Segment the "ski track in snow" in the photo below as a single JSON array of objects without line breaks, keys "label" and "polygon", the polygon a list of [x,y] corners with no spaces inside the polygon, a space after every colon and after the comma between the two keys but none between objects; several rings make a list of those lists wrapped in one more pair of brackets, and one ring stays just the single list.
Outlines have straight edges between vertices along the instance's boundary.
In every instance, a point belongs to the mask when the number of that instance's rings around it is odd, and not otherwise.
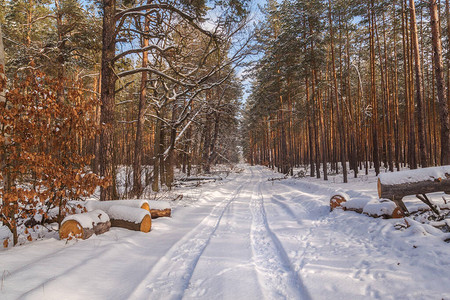
[{"label": "ski track in snow", "polygon": [[203,221],[187,234],[178,242],[157,262],[148,275],[137,287],[135,292],[130,295],[130,299],[145,299],[150,297],[153,299],[181,299],[189,284],[190,280],[198,261],[218,227],[225,212],[228,207],[239,195],[241,191],[249,181],[249,179],[238,186],[230,197],[217,204]]},{"label": "ski track in snow", "polygon": [[261,187],[262,179],[260,178],[254,189],[251,199],[250,205],[253,218],[251,234],[252,247],[254,252],[254,258],[256,267],[259,271],[260,283],[266,290],[266,295],[267,299],[309,299],[311,298],[300,277],[291,264],[284,248],[277,237],[270,228],[268,223],[264,206],[264,199]]}]

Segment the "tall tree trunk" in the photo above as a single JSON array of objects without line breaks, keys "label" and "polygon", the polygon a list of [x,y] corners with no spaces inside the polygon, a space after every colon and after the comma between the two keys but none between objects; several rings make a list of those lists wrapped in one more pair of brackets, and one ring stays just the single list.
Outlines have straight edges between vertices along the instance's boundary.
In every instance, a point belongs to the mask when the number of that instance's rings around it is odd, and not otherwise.
[{"label": "tall tree trunk", "polygon": [[[143,147],[142,143],[143,137],[143,128],[145,120],[145,109],[147,89],[148,72],[142,72],[141,75],[140,92],[139,97],[138,112],[136,128],[136,133],[134,150],[133,169],[133,195],[139,197],[142,193],[142,185],[141,181],[142,169],[142,163]],[[148,51],[144,51],[142,55],[142,68],[146,68],[148,64]],[[142,38],[142,48],[149,46],[149,41],[148,37],[144,36]],[[144,26],[144,32],[149,32],[149,21],[148,17],[145,17]]]},{"label": "tall tree trunk", "polygon": [[210,153],[209,154],[211,142],[211,135],[210,131],[211,127],[211,121],[209,117],[209,112],[208,112],[205,117],[205,123],[203,129],[203,137],[204,141],[202,155],[202,166],[203,172],[207,173],[206,174],[210,173],[209,157]]},{"label": "tall tree trunk", "polygon": [[58,84],[57,97],[60,102],[64,101],[64,88],[65,66],[65,60],[64,56],[65,46],[66,41],[63,40],[63,13],[60,4],[60,0],[55,0],[56,16],[57,29],[58,39],[58,44],[57,49],[58,47],[57,64],[56,68],[57,70],[57,80]]},{"label": "tall tree trunk", "polygon": [[[160,171],[159,168],[160,162],[160,158],[159,160],[161,150],[160,147],[160,139],[161,133],[160,135],[161,127],[161,121],[158,117],[156,120],[154,136],[154,143],[153,170],[153,174],[152,189],[155,193],[159,191],[159,175]],[[158,113],[157,116],[159,116]]]},{"label": "tall tree trunk", "polygon": [[380,164],[378,144],[378,110],[376,90],[375,69],[375,52],[374,29],[375,25],[374,16],[374,4],[372,0],[370,4],[369,11],[369,18],[370,50],[370,65],[371,89],[370,94],[372,109],[372,128],[371,126],[372,134],[372,151],[373,155],[372,158],[376,174],[377,176],[380,172]]},{"label": "tall tree trunk", "polygon": [[117,79],[113,69],[113,61],[115,54],[115,20],[116,0],[103,0],[103,19],[102,42],[101,80],[101,113],[100,120],[102,127],[100,138],[100,176],[111,179],[111,184],[107,187],[101,187],[100,201],[115,199],[118,197],[114,192],[115,178],[114,179],[113,144],[115,119],[114,115],[115,109],[115,83]]},{"label": "tall tree trunk", "polygon": [[332,71],[334,90],[334,98],[336,105],[337,122],[337,126],[339,134],[340,156],[341,163],[343,170],[343,179],[344,183],[348,183],[347,176],[346,150],[346,141],[345,128],[343,116],[343,112],[340,108],[340,104],[338,92],[337,76],[336,71],[335,61],[334,46],[334,37],[332,19],[331,4],[331,0],[329,2],[329,15],[330,37],[331,58],[332,64]]},{"label": "tall tree trunk", "polygon": [[0,103],[4,102],[6,101],[5,96],[6,80],[5,71],[6,73],[5,66],[5,54],[3,42],[2,28],[0,23],[0,25]]},{"label": "tall tree trunk", "polygon": [[442,53],[439,24],[439,17],[436,0],[430,0],[429,5],[431,17],[432,41],[433,51],[434,53],[433,57],[436,81],[436,86],[439,105],[441,129],[441,164],[446,165],[450,164],[450,136],[449,113],[448,104],[445,93],[444,78],[443,70]]},{"label": "tall tree trunk", "polygon": [[422,69],[420,57],[419,43],[417,31],[416,15],[415,10],[415,5],[414,0],[409,0],[410,6],[411,22],[410,20],[411,28],[411,41],[413,45],[413,49],[415,72],[416,104],[417,111],[416,111],[418,123],[419,147],[419,151],[420,163],[422,167],[428,167],[427,154],[427,149],[425,139],[425,134],[424,109],[422,75]]},{"label": "tall tree trunk", "polygon": [[[311,118],[309,114],[308,113],[307,119],[308,135],[309,153],[310,173],[310,177],[314,177],[315,175],[314,157],[313,152],[314,154],[313,137],[313,131],[311,123]],[[308,103],[308,107],[310,104],[309,85],[309,81],[307,76],[305,80],[306,92],[306,103]]]}]

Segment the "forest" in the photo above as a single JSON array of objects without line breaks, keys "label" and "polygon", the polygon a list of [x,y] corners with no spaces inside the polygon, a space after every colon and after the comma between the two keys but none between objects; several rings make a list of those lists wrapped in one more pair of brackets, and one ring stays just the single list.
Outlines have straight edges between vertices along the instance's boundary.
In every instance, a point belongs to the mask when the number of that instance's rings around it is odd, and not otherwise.
[{"label": "forest", "polygon": [[[368,173],[372,167],[377,175],[381,172],[450,164],[450,130],[448,109],[450,98],[450,14],[449,1],[302,0],[268,1],[264,4],[243,0],[182,0],[114,0],[92,1],[70,0],[1,0],[0,23],[0,198],[0,221],[11,230],[17,244],[17,227],[27,220],[32,224],[56,221],[59,225],[66,215],[77,211],[72,202],[92,195],[99,186],[99,200],[130,199],[173,188],[177,171],[186,176],[209,173],[215,164],[238,164],[241,153],[249,164],[267,166],[287,175],[293,175],[295,168],[307,166],[308,176],[326,179],[331,174],[342,174],[345,183],[349,174]],[[262,17],[250,13],[257,6]],[[49,212],[56,209],[58,213],[52,220]],[[245,91],[245,82],[250,82],[249,91]]]},{"label": "forest", "polygon": [[258,26],[256,40],[262,56],[249,73],[253,80],[244,115],[244,145],[247,162],[273,167],[285,174],[292,173],[294,166],[309,165],[309,175],[327,180],[328,174],[342,173],[344,183],[349,173],[357,178],[359,172],[367,172],[374,167],[377,176],[380,172],[450,164],[449,121],[448,111],[450,96],[450,18],[449,1],[419,1],[407,0],[393,1],[293,0],[289,1],[268,1],[264,14],[265,20]]},{"label": "forest", "polygon": [[246,1],[130,1],[26,0],[14,1],[2,0],[0,15],[0,74],[1,158],[0,221],[11,230],[17,244],[17,226],[25,220],[33,219],[32,224],[45,222],[51,210],[59,209],[56,221],[60,224],[65,215],[76,212],[77,207],[70,207],[70,202],[91,195],[100,185],[100,200],[122,199],[142,196],[145,189],[149,193],[173,187],[175,167],[188,175],[209,171],[212,164],[237,162],[238,118],[242,86],[236,72],[249,50],[249,40]]}]

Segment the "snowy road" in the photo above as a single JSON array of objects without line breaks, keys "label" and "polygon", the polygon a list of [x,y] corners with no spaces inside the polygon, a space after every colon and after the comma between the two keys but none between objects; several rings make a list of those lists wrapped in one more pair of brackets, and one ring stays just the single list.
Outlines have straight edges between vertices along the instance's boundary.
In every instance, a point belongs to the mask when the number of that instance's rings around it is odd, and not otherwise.
[{"label": "snowy road", "polygon": [[[267,180],[280,175],[262,167],[246,167],[242,173],[230,175],[226,180],[183,191],[188,196],[174,207],[173,219],[155,219],[152,232],[147,234],[114,228],[109,232],[83,241],[67,243],[53,239],[35,242],[31,244],[0,252],[0,270],[2,274],[0,299],[285,299],[450,299],[450,256],[449,245],[413,226],[404,232],[394,229],[395,220],[374,219],[351,212],[329,212],[329,198],[339,185],[309,180]],[[372,196],[375,188],[364,184],[364,190],[342,185],[351,196]]]}]

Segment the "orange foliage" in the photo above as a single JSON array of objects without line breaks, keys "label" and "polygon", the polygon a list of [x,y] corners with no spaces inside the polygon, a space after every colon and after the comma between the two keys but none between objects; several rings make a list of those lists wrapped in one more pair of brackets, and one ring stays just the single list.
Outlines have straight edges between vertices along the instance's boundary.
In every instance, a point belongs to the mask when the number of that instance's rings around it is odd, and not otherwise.
[{"label": "orange foliage", "polygon": [[[88,97],[83,90],[80,83],[67,84],[63,100],[57,96],[60,89],[55,80],[46,76],[38,71],[31,71],[26,78],[17,79],[6,95],[6,102],[0,104],[0,121],[1,127],[0,150],[3,166],[0,170],[0,177],[4,182],[0,190],[3,203],[0,207],[0,220],[11,229],[17,240],[16,224],[18,218],[31,217],[38,213],[44,216],[51,208],[59,207],[59,222],[66,213],[66,205],[68,200],[81,198],[92,194],[97,186],[106,184],[106,180],[101,179],[89,170],[88,166],[92,157],[80,152],[79,138],[93,139],[100,129],[95,125],[93,108],[98,102],[92,97]],[[45,213],[41,207],[46,207]]]}]

